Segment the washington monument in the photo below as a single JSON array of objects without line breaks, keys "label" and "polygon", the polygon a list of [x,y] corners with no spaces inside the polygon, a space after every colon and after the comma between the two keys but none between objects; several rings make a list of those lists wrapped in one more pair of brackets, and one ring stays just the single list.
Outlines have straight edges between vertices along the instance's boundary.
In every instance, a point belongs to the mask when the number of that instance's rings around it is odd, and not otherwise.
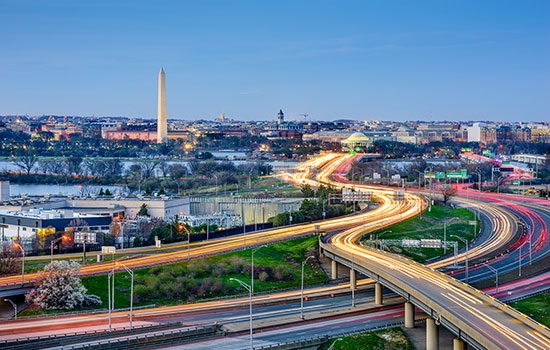
[{"label": "washington monument", "polygon": [[157,133],[157,143],[163,143],[167,141],[167,121],[166,98],[165,73],[163,69],[161,68],[158,79],[158,110]]}]

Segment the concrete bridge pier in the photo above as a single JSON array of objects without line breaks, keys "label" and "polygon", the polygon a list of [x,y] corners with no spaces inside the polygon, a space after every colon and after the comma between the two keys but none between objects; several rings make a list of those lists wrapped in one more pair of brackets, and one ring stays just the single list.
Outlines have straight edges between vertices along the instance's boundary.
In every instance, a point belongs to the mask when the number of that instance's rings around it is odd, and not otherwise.
[{"label": "concrete bridge pier", "polygon": [[337,279],[338,277],[338,263],[334,260],[332,260],[331,265],[331,278],[333,279]]},{"label": "concrete bridge pier", "polygon": [[352,269],[350,269],[350,286],[351,290],[356,290],[356,271]]},{"label": "concrete bridge pier", "polygon": [[382,285],[378,283],[376,283],[375,286],[375,305],[382,305],[383,303],[383,298]]},{"label": "concrete bridge pier", "polygon": [[415,315],[415,311],[414,306],[411,302],[406,302],[405,305],[405,328],[414,328]]},{"label": "concrete bridge pier", "polygon": [[467,345],[463,340],[456,338],[453,341],[453,350],[465,350],[467,349]]},{"label": "concrete bridge pier", "polygon": [[436,324],[434,319],[430,318],[429,317],[426,321],[426,350],[439,350],[439,326],[437,325]]}]

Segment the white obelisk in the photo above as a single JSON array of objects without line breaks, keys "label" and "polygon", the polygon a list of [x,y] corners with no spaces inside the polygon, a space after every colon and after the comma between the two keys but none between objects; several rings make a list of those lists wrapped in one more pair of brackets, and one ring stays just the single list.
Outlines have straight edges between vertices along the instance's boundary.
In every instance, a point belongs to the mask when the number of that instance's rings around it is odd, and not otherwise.
[{"label": "white obelisk", "polygon": [[166,97],[165,73],[162,67],[159,73],[158,84],[158,110],[157,133],[157,143],[162,143],[166,142],[168,138],[167,131],[167,120]]}]

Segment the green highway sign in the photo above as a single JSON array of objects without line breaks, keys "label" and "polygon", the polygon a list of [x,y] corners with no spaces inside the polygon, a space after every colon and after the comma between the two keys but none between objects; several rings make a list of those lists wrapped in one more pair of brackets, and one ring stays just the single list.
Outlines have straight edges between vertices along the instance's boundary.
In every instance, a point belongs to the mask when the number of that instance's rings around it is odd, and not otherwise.
[{"label": "green highway sign", "polygon": [[467,171],[466,169],[462,169],[459,171],[451,171],[447,172],[447,178],[467,178]]},{"label": "green highway sign", "polygon": [[436,172],[436,178],[445,178],[445,172]]},{"label": "green highway sign", "polygon": [[513,185],[520,185],[521,183],[521,181],[513,181]]}]

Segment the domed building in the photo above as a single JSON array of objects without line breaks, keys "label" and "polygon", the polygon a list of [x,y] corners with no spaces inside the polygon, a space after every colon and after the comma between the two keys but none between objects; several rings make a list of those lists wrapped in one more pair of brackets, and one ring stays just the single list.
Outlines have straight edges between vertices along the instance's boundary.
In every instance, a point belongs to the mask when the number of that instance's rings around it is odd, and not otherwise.
[{"label": "domed building", "polygon": [[393,137],[388,133],[384,131],[381,132],[377,131],[362,133],[364,132],[357,132],[353,133],[350,137],[342,141],[341,142],[343,150],[360,151],[366,151],[375,141],[380,140],[395,141],[395,137]]}]

